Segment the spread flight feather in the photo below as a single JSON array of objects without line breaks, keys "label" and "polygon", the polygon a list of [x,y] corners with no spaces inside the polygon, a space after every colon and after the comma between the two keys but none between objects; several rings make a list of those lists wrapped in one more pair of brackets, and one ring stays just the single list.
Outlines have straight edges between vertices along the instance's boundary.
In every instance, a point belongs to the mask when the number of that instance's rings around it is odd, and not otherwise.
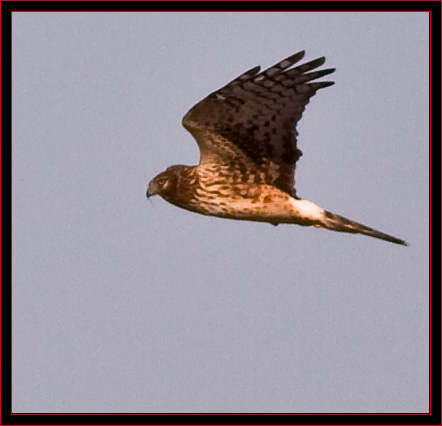
[{"label": "spread flight feather", "polygon": [[183,119],[183,125],[193,136],[199,145],[200,159],[198,166],[172,166],[152,179],[147,190],[147,196],[158,194],[171,203],[188,210],[203,214],[233,219],[260,221],[275,224],[288,223],[325,228],[336,231],[362,234],[399,244],[406,245],[404,241],[329,212],[309,201],[300,199],[295,191],[295,166],[302,153],[298,148],[296,127],[310,98],[320,89],[330,86],[335,83],[328,81],[314,81],[334,72],[334,68],[316,70],[326,61],[323,57],[298,65],[306,52],[301,51],[281,61],[261,73],[259,65],[244,73],[191,108]]}]

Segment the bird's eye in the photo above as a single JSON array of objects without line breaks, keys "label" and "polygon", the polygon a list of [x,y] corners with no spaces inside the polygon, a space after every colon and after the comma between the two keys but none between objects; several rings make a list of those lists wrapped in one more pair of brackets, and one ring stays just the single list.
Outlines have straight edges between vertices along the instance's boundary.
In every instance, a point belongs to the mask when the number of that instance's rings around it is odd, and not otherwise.
[{"label": "bird's eye", "polygon": [[167,178],[162,178],[158,180],[158,185],[163,186],[166,184],[167,180]]}]

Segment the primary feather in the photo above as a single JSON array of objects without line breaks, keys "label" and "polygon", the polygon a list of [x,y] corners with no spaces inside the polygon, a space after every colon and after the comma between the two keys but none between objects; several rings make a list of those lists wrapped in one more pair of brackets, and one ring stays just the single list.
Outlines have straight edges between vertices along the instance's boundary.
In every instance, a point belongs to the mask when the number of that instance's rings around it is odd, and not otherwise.
[{"label": "primary feather", "polygon": [[297,135],[296,127],[310,98],[320,89],[331,86],[333,82],[316,80],[334,72],[334,68],[318,69],[326,62],[323,57],[298,65],[306,53],[301,50],[260,73],[259,65],[244,73],[223,87],[209,95],[189,110],[183,119],[183,126],[196,138],[200,151],[200,160],[197,166],[172,166],[154,178],[149,184],[147,196],[158,194],[171,203],[188,210],[203,214],[233,219],[260,221],[274,224],[293,223],[305,226],[314,226],[342,232],[359,233],[406,246],[404,241],[326,211],[312,202],[300,199],[295,191],[295,166],[302,154],[297,145]]}]

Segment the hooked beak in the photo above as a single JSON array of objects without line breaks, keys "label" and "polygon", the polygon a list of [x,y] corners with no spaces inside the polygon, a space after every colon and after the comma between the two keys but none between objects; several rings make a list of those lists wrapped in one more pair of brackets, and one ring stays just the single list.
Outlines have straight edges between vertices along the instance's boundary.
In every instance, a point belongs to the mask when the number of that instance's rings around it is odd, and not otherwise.
[{"label": "hooked beak", "polygon": [[153,180],[149,182],[146,192],[146,197],[149,198],[159,193],[159,189],[158,186],[154,180]]}]

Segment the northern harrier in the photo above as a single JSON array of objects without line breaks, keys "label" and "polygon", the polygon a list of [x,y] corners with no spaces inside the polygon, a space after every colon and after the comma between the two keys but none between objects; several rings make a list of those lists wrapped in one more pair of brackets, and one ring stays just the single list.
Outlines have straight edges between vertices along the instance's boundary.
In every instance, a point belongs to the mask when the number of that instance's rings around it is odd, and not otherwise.
[{"label": "northern harrier", "polygon": [[200,161],[197,166],[174,165],[168,168],[151,180],[146,193],[147,197],[157,194],[176,206],[198,213],[225,218],[266,222],[276,225],[283,223],[292,223],[304,226],[312,226],[342,232],[363,234],[398,244],[407,245],[404,241],[327,211],[313,203],[298,197],[294,187],[295,164],[302,154],[297,147],[297,133],[295,128],[307,104],[316,91],[334,84],[328,81],[312,82],[319,78],[332,73],[335,69],[314,70],[325,63],[324,57],[293,67],[303,58],[305,52],[301,51],[283,60],[261,73],[258,65],[199,102],[184,116],[182,124],[194,137],[199,145]]}]

